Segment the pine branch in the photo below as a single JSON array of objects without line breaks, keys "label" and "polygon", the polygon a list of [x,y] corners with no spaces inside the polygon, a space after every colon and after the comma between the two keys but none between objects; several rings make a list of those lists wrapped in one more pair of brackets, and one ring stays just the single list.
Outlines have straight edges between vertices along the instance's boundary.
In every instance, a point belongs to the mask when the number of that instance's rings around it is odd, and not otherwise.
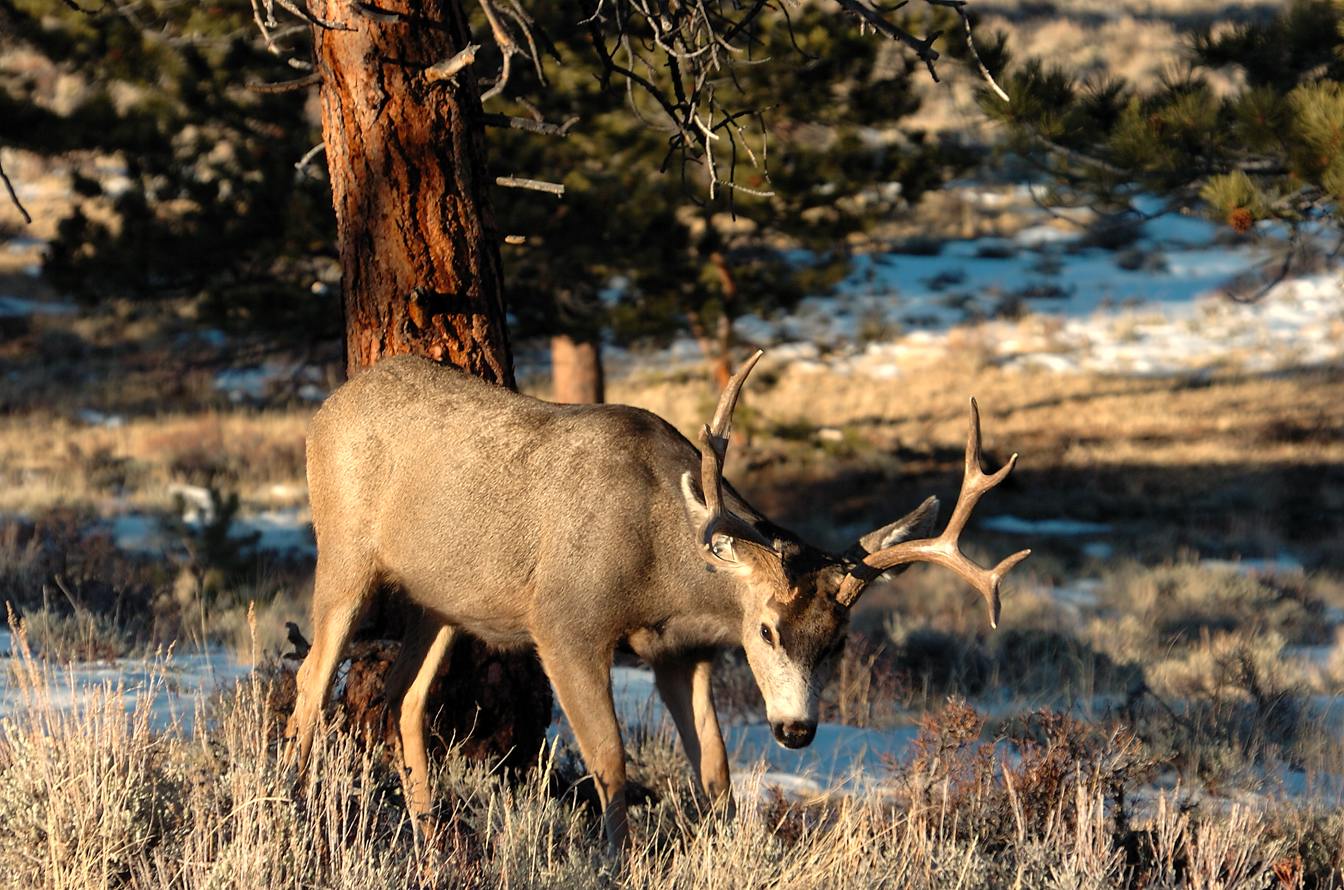
[{"label": "pine branch", "polygon": [[481,120],[486,126],[524,131],[544,135],[558,136],[562,138],[566,137],[571,129],[580,119],[576,116],[570,117],[560,124],[494,113],[486,113],[481,115]]}]

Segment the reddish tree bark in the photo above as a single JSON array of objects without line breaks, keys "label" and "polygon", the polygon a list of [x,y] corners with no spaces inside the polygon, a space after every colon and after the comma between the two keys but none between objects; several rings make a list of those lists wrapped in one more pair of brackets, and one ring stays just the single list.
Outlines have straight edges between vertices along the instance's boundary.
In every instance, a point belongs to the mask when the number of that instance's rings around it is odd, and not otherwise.
[{"label": "reddish tree bark", "polygon": [[379,16],[359,16],[354,3],[326,0],[318,14],[350,30],[316,28],[316,53],[322,81],[321,96],[324,142],[338,226],[346,318],[348,372],[352,375],[385,356],[416,352],[512,388],[514,383],[506,326],[499,242],[492,217],[478,92],[470,65],[451,79],[430,80],[424,69],[456,54],[470,42],[465,16],[457,0],[388,0],[379,4]]},{"label": "reddish tree bark", "polygon": [[553,401],[572,404],[596,404],[604,401],[604,376],[601,361],[600,343],[597,339],[582,340],[563,334],[552,336],[552,357]]},{"label": "reddish tree bark", "polygon": [[[359,15],[353,2],[325,0],[314,11],[339,28],[315,27],[325,149],[337,220],[346,320],[347,368],[351,377],[385,356],[417,353],[511,388],[515,380],[507,332],[499,243],[490,208],[490,187],[475,76],[469,67],[450,80],[429,80],[424,69],[454,55],[470,42],[465,17],[457,0],[380,0],[377,15]],[[493,653],[477,642],[464,640],[456,647],[446,679],[436,683],[428,707],[431,735],[468,741],[465,750],[485,756],[506,753],[519,765],[535,763],[551,712],[551,690],[535,656]],[[352,690],[380,689],[386,658],[355,658],[346,686]]]}]

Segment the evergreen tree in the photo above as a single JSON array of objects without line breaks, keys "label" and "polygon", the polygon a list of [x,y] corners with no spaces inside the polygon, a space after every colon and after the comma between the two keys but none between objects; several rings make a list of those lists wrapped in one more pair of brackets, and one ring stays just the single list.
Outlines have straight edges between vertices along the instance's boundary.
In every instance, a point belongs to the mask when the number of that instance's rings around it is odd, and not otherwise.
[{"label": "evergreen tree", "polygon": [[330,247],[332,228],[329,192],[321,178],[295,169],[295,163],[321,138],[314,122],[305,120],[303,92],[259,92],[248,84],[294,78],[295,72],[259,44],[246,6],[150,2],[115,12],[112,6],[96,15],[59,0],[0,0],[0,25],[10,46],[22,45],[50,60],[60,72],[78,75],[85,85],[74,106],[59,112],[33,101],[32,73],[16,65],[0,72],[0,143],[51,157],[79,153],[116,158],[126,169],[118,191],[108,194],[99,179],[74,169],[74,190],[81,199],[61,223],[44,262],[44,274],[62,291],[92,301],[112,295],[142,298],[201,296],[208,320],[248,326],[301,325],[329,338],[340,329],[336,300],[314,294],[314,281],[334,278]]},{"label": "evergreen tree", "polygon": [[[1312,219],[1344,224],[1344,83],[1344,0],[1292,0],[1269,19],[1198,32],[1190,42],[1186,67],[1147,92],[1118,79],[1080,81],[1058,67],[1034,59],[1012,70],[1004,81],[1011,103],[984,102],[985,109],[1008,125],[1015,147],[1038,162],[1064,191],[1112,210],[1132,211],[1137,197],[1149,193],[1167,198],[1169,208],[1200,206],[1241,233],[1259,221],[1274,220],[1295,227]],[[1245,86],[1223,96],[1212,87],[1209,75],[1215,71],[1233,71]]]},{"label": "evergreen tree", "polygon": [[514,271],[515,307],[525,332],[560,332],[580,342],[591,342],[607,328],[621,341],[664,341],[687,331],[699,341],[721,384],[729,374],[732,319],[746,313],[770,314],[789,307],[804,295],[823,292],[843,276],[852,239],[909,206],[971,160],[968,152],[896,126],[919,106],[910,83],[918,61],[846,29],[837,30],[822,10],[812,5],[791,19],[764,18],[751,48],[759,63],[742,66],[733,80],[721,85],[719,102],[743,110],[735,185],[712,181],[707,167],[669,153],[668,134],[631,114],[622,95],[604,87],[601,70],[575,38],[557,44],[564,61],[548,90],[534,82],[518,88],[531,109],[554,121],[578,120],[563,140],[545,141],[521,132],[502,133],[496,155],[510,158],[520,170],[550,171],[567,186],[562,201],[540,201],[531,194],[503,194],[498,204],[501,225],[527,240],[506,254]]}]

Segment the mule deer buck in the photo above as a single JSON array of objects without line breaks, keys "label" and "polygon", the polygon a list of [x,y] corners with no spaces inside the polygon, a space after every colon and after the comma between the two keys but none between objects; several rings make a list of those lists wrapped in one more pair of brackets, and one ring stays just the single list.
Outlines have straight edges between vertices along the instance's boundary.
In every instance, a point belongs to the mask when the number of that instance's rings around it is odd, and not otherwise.
[{"label": "mule deer buck", "polygon": [[298,674],[298,698],[291,724],[302,772],[341,651],[367,602],[381,589],[395,584],[421,611],[386,679],[386,700],[397,710],[409,806],[419,821],[431,812],[424,732],[425,695],[457,633],[467,632],[498,648],[535,647],[596,783],[608,842],[616,848],[626,842],[625,757],[609,680],[613,652],[623,640],[650,665],[699,783],[711,800],[729,801],[729,763],[711,695],[711,668],[717,649],[741,645],[764,698],[773,735],[784,747],[806,747],[815,735],[820,695],[844,643],[850,611],[870,581],[914,561],[931,561],[952,569],[981,593],[997,623],[1000,580],[1030,552],[1022,550],[987,570],[960,553],[958,538],[978,500],[1010,473],[1017,455],[993,476],[982,473],[978,412],[973,399],[962,490],[943,534],[929,538],[939,504],[931,497],[910,514],[861,538],[841,557],[813,548],[752,509],[722,478],[733,409],[759,351],[730,380],[697,449],[668,423],[647,411],[623,406],[575,406],[544,403],[413,356],[386,360],[344,385],[327,400],[312,422],[307,444],[308,476],[318,553],[313,600],[314,643]]}]

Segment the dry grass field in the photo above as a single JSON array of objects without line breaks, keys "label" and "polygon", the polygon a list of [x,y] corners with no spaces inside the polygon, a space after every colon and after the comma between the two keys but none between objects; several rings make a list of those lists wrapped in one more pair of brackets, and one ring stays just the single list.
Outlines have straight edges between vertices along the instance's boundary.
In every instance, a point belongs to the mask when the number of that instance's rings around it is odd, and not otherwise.
[{"label": "dry grass field", "polygon": [[[38,660],[9,660],[23,705],[0,724],[0,869],[20,887],[748,886],[1325,887],[1343,882],[1339,694],[1344,691],[1344,574],[1338,518],[1344,503],[1339,369],[1137,378],[1008,370],[985,362],[968,330],[939,355],[914,355],[896,378],[883,381],[767,359],[743,402],[730,476],[763,509],[821,543],[835,547],[934,492],[950,503],[958,483],[969,393],[981,400],[989,460],[1022,452],[1018,473],[987,501],[969,535],[981,556],[1017,548],[1025,537],[994,525],[992,516],[1096,523],[1087,536],[1026,535],[1036,554],[1010,585],[1001,629],[989,633],[979,604],[950,576],[918,568],[868,597],[822,715],[829,722],[918,735],[903,758],[890,760],[863,793],[781,794],[758,770],[741,778],[737,819],[703,812],[666,724],[628,728],[635,779],[651,793],[635,813],[638,844],[625,862],[607,859],[574,751],[564,745],[518,785],[447,754],[441,761],[437,795],[450,831],[437,848],[417,849],[409,833],[396,776],[381,752],[337,731],[305,796],[293,796],[269,694],[287,619],[304,624],[311,558],[255,554],[243,573],[198,564],[208,553],[129,555],[110,545],[106,523],[118,511],[145,511],[172,523],[175,486],[212,483],[240,496],[240,514],[304,504],[302,433],[312,407],[234,408],[208,390],[148,411],[123,398],[172,372],[148,363],[105,403],[101,380],[63,388],[55,411],[30,403],[0,421],[4,524],[0,529],[0,574]],[[70,696],[62,665],[141,652],[168,644],[227,647],[264,670],[205,706],[184,735],[155,732],[142,689]],[[612,382],[611,399],[648,407],[691,433],[715,398],[699,374],[649,370]],[[738,724],[760,719],[760,701],[743,663],[725,657],[716,677],[720,709]],[[120,425],[81,421],[79,411],[125,412]],[[1285,571],[1254,569],[1288,553]]]},{"label": "dry grass field", "polygon": [[738,780],[739,813],[729,821],[696,800],[667,731],[633,735],[632,777],[653,793],[633,814],[638,841],[626,858],[611,860],[598,836],[595,812],[572,790],[579,771],[571,754],[553,752],[517,783],[448,754],[435,771],[445,833],[432,845],[414,843],[395,774],[380,749],[366,750],[344,733],[325,737],[308,780],[299,790],[277,745],[267,681],[260,673],[211,703],[185,735],[155,733],[143,689],[135,703],[117,686],[65,703],[61,671],[23,656],[13,666],[24,706],[22,719],[0,722],[0,864],[9,886],[38,888],[375,887],[1084,887],[1292,887],[1337,885],[1344,816],[1327,808],[1222,799],[1194,805],[1181,785],[1142,796],[1157,765],[1151,746],[1124,725],[1083,723],[1058,713],[1037,712],[995,732],[999,745],[983,742],[986,720],[956,701],[923,717],[909,761],[891,764],[879,791],[793,801],[765,788],[759,771]]},{"label": "dry grass field", "polygon": [[[981,561],[1030,545],[1033,555],[1006,584],[1001,627],[989,630],[980,601],[949,573],[920,566],[866,594],[821,711],[825,728],[887,746],[816,782],[740,751],[735,766],[736,817],[712,810],[697,792],[664,712],[650,704],[623,727],[639,802],[631,809],[635,846],[620,859],[606,854],[592,788],[562,726],[536,769],[514,776],[468,762],[440,738],[433,764],[442,835],[429,845],[413,839],[392,754],[347,728],[338,702],[309,777],[299,789],[279,729],[292,671],[286,621],[307,632],[314,557],[308,544],[304,436],[318,394],[338,384],[339,355],[203,331],[189,300],[150,306],[125,300],[76,311],[32,272],[70,196],[68,171],[5,155],[39,223],[19,239],[0,229],[0,294],[50,309],[0,321],[0,591],[13,632],[0,632],[0,887],[45,888],[784,888],[1344,888],[1344,365],[1284,363],[1263,371],[1235,356],[1191,374],[1063,372],[1009,362],[986,342],[998,329],[967,324],[904,344],[878,376],[842,359],[863,353],[864,343],[815,342],[811,359],[785,348],[766,353],[740,405],[727,476],[759,509],[818,544],[837,550],[934,493],[951,505],[961,478],[969,396],[980,401],[988,463],[1021,453],[1017,471],[981,505],[964,541]],[[1083,74],[1111,72],[1150,85],[1169,69],[1188,29],[1266,13],[1268,0],[972,0],[980,33],[1007,30],[1018,58],[1044,55]],[[894,240],[1001,237],[1046,224],[1028,195],[996,184],[956,183],[878,233]],[[648,408],[693,437],[718,397],[700,369],[634,350],[608,382],[608,400]],[[926,103],[914,125],[979,138],[973,73],[944,65],[945,87],[919,82]],[[715,669],[715,698],[730,735],[742,740],[764,717],[759,692],[740,654],[727,653]],[[1023,344],[1061,338],[1061,314],[1004,320]],[[220,383],[268,367],[255,393]],[[524,390],[545,398],[549,381],[523,373]],[[79,157],[73,166],[117,168],[116,159]],[[1344,309],[1337,309],[1325,336],[1344,337]],[[251,539],[278,530],[292,546]],[[186,709],[165,720],[165,701]]]}]

